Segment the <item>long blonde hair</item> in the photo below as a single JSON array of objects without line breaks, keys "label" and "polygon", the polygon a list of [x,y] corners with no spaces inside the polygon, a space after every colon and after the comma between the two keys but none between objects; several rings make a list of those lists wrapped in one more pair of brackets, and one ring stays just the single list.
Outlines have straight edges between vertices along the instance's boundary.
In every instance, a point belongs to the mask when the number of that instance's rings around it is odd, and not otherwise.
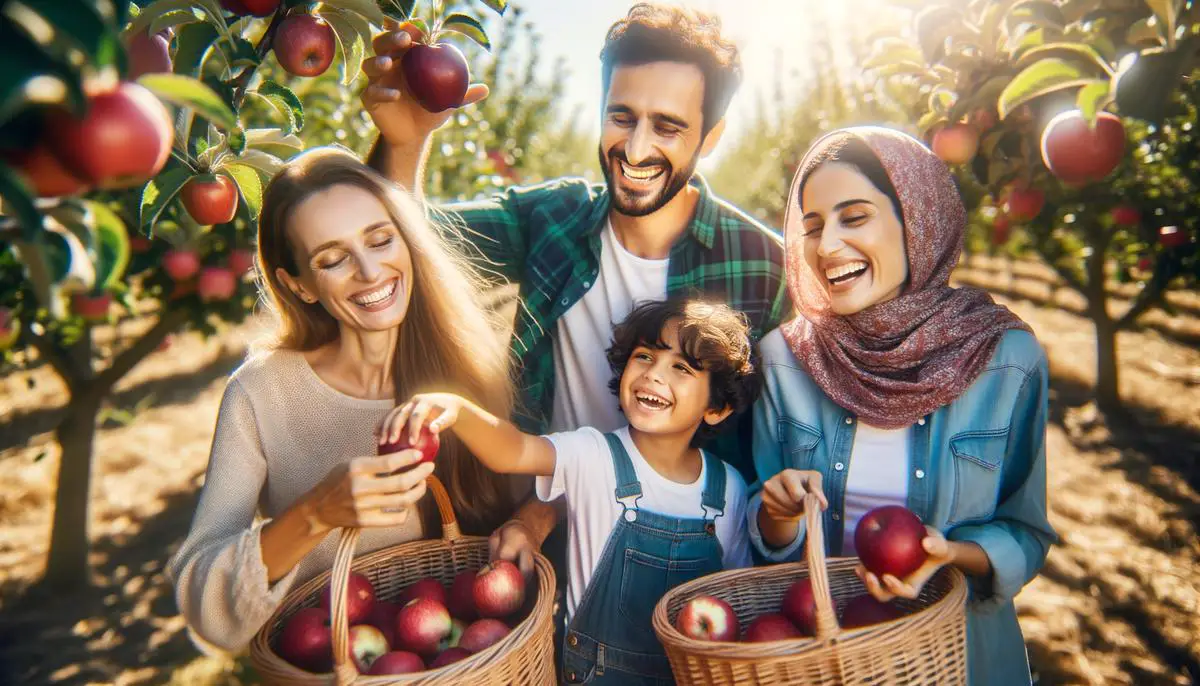
[{"label": "long blonde hair", "polygon": [[[339,323],[320,303],[305,303],[277,278],[277,267],[297,276],[298,266],[286,227],[294,210],[313,194],[337,185],[353,186],[373,194],[385,208],[407,245],[412,260],[413,288],[408,309],[399,331],[393,371],[396,402],[403,402],[416,393],[434,391],[459,393],[497,416],[507,419],[513,408],[513,386],[508,348],[498,337],[496,318],[481,305],[481,289],[485,283],[448,240],[443,238],[425,218],[415,200],[351,154],[335,147],[311,149],[290,160],[265,188],[258,232],[258,276],[263,301],[277,319],[270,348],[309,352],[338,339]],[[436,473],[446,486],[464,531],[487,533],[510,515],[515,503],[509,481],[485,468],[451,432],[444,433]],[[427,524],[433,523],[429,497],[424,499],[423,517]]]}]

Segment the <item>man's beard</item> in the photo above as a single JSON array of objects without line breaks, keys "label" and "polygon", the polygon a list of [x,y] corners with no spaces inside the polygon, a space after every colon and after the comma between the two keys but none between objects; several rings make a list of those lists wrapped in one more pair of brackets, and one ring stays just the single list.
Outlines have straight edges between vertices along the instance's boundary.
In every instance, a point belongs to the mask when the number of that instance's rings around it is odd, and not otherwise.
[{"label": "man's beard", "polygon": [[673,199],[688,183],[695,171],[699,158],[699,148],[695,153],[684,170],[677,173],[669,161],[662,157],[645,160],[635,167],[658,166],[663,168],[662,174],[666,179],[657,193],[649,197],[630,198],[618,188],[613,177],[613,166],[619,167],[620,161],[629,164],[623,150],[614,150],[606,155],[601,147],[598,151],[600,163],[610,196],[613,209],[626,216],[639,217],[649,215],[659,210]]}]

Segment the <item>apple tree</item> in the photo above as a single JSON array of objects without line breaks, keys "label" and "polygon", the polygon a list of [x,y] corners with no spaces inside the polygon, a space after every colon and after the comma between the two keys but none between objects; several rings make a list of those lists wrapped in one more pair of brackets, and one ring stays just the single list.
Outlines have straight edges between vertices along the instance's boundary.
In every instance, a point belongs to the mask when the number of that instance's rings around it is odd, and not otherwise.
[{"label": "apple tree", "polygon": [[[488,38],[477,14],[436,8],[412,18],[412,3],[399,0],[140,0],[24,0],[2,4],[0,17],[0,203],[0,368],[47,365],[63,380],[69,394],[62,421],[55,430],[61,456],[45,583],[59,588],[87,584],[90,474],[97,418],[114,385],[174,332],[188,327],[211,334],[221,322],[237,322],[253,310],[253,234],[264,185],[288,158],[304,148],[304,129],[313,123],[294,87],[329,73],[345,88],[355,80],[375,34],[390,21],[418,19],[429,42],[458,36],[487,47]],[[121,318],[141,322],[140,332],[128,341],[95,334]],[[481,5],[503,15],[505,0],[481,0]]]},{"label": "apple tree", "polygon": [[[1153,307],[1170,307],[1163,296],[1168,289],[1194,285],[1200,276],[1200,161],[1194,129],[1200,94],[1194,80],[1200,36],[1200,9],[1181,0],[947,0],[935,2],[897,2],[913,8],[911,32],[882,38],[865,66],[883,85],[907,84],[921,94],[910,116],[935,153],[952,166],[964,190],[974,227],[991,231],[990,242],[1016,252],[1038,254],[1068,286],[1086,297],[1086,315],[1094,323],[1097,349],[1097,403],[1104,411],[1121,411],[1115,335]],[[1138,293],[1124,312],[1113,312],[1108,284],[1113,280],[1137,283]]]}]

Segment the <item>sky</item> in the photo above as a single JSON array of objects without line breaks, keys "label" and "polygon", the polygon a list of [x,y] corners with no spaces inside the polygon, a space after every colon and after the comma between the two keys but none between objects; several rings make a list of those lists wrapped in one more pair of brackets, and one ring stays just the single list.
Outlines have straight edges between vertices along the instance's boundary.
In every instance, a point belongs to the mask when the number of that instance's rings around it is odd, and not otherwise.
[{"label": "sky", "polygon": [[[674,0],[678,3],[721,16],[724,33],[738,44],[743,63],[744,81],[727,114],[725,142],[735,140],[752,118],[759,94],[769,95],[775,87],[778,61],[782,63],[784,72],[807,68],[806,18],[817,12],[830,12],[833,25],[845,27],[857,19],[851,13],[870,4],[871,0],[851,2],[828,2],[824,0]],[[599,55],[608,27],[627,13],[635,0],[513,0],[524,9],[522,19],[531,20],[542,37],[541,52],[547,75],[557,56],[565,57],[569,74],[563,110],[569,112],[575,104],[583,104],[585,115],[595,113],[583,122],[599,133],[600,71]],[[701,166],[702,170],[719,161],[721,152],[731,146],[721,145]]]}]

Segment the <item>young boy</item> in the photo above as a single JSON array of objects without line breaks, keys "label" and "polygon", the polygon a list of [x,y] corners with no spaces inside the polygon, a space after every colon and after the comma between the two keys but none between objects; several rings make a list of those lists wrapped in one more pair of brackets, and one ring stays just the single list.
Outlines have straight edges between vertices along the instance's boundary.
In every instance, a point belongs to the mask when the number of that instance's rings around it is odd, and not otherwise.
[{"label": "young boy", "polygon": [[761,388],[761,377],[745,318],[725,305],[675,299],[639,305],[614,331],[614,342],[606,354],[615,376],[610,383],[628,425],[608,435],[589,427],[539,437],[527,434],[460,397],[448,394],[418,395],[388,415],[381,426],[381,441],[398,439],[406,429],[415,436],[426,423],[434,433],[451,427],[476,457],[496,473],[537,475],[537,495],[545,501],[566,497],[569,526],[567,620],[561,677],[569,683],[672,684],[670,667],[651,625],[652,610],[666,591],[686,581],[724,569],[751,566],[745,515],[746,485],[736,470],[698,448],[731,417],[751,407]]}]

